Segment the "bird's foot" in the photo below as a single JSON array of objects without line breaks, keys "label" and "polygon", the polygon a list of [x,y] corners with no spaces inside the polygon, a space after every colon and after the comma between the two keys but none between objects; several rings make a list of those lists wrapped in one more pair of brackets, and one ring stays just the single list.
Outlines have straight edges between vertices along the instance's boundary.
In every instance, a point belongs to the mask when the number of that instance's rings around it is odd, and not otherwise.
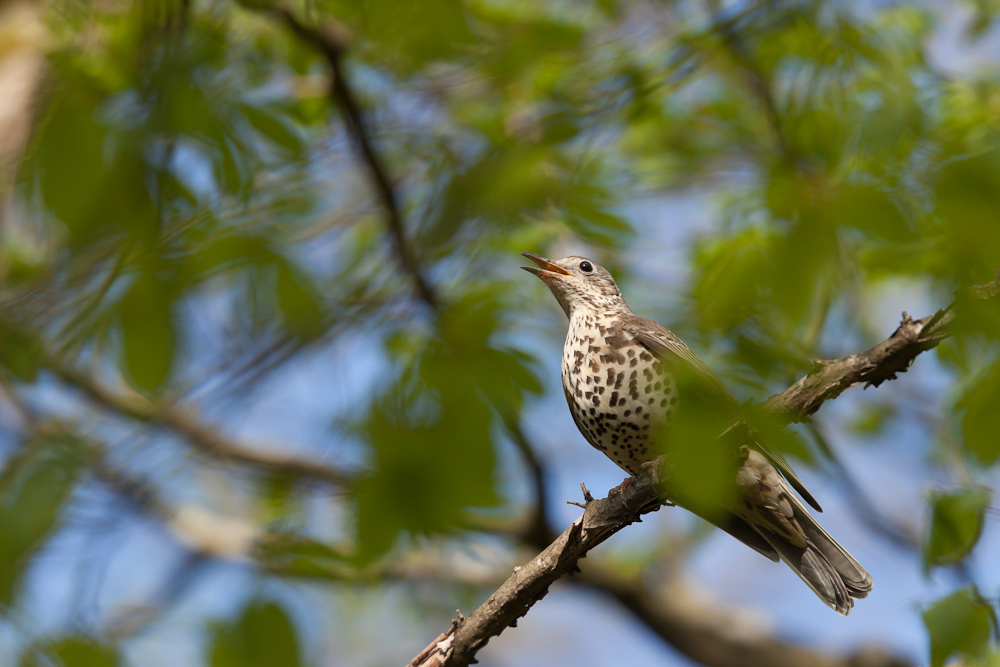
[{"label": "bird's foot", "polygon": [[608,497],[610,498],[616,495],[620,498],[623,504],[627,507],[627,504],[624,498],[624,494],[626,490],[638,481],[638,476],[631,475],[617,486],[608,491]]},{"label": "bird's foot", "polygon": [[640,465],[639,472],[639,476],[649,475],[654,485],[654,486],[659,484],[659,471],[662,461],[662,457],[656,457],[658,458],[646,462]]}]

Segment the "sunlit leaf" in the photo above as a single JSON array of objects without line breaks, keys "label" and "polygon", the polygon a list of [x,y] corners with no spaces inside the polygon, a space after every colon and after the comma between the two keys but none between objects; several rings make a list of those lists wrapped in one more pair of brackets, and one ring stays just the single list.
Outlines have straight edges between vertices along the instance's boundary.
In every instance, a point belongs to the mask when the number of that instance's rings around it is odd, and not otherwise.
[{"label": "sunlit leaf", "polygon": [[523,394],[541,389],[525,355],[492,344],[499,304],[486,290],[471,293],[467,299],[454,304],[443,314],[434,335],[416,355],[402,378],[377,399],[358,429],[372,450],[376,473],[358,482],[356,525],[362,560],[369,560],[391,548],[401,533],[422,534],[445,532],[457,529],[467,508],[495,505],[499,500],[495,487],[496,444],[495,415],[516,416]]},{"label": "sunlit leaf", "polygon": [[995,192],[1000,191],[1000,148],[993,148],[964,159],[956,159],[946,164],[942,171],[936,192],[937,213],[949,224],[947,241],[952,248],[957,261],[954,269],[961,282],[973,283],[993,274],[997,265],[997,258],[1000,254],[1000,225],[996,224]]},{"label": "sunlit leaf", "polygon": [[757,228],[750,228],[742,233],[708,243],[701,247],[695,260],[698,272],[694,290],[699,316],[705,327],[712,328],[729,328],[741,322],[753,312],[764,279],[771,270],[767,252],[770,242],[767,232]]},{"label": "sunlit leaf", "polygon": [[966,390],[957,403],[957,407],[965,410],[961,420],[961,429],[963,437],[963,447],[985,465],[993,464],[1000,456],[1000,438],[996,437],[1000,429],[1000,416],[995,407],[1000,404],[1000,363],[995,363],[978,377],[978,381]]},{"label": "sunlit leaf", "polygon": [[932,667],[941,667],[953,654],[959,654],[967,658],[982,658],[988,654],[992,629],[995,622],[995,614],[989,604],[972,588],[964,588],[934,603],[923,612],[923,620],[930,636],[930,655]]},{"label": "sunlit leaf", "polygon": [[951,492],[938,492],[932,493],[929,500],[932,512],[931,521],[924,548],[924,560],[925,568],[957,562],[969,554],[978,541],[982,531],[985,513],[993,494],[986,488],[967,488]]}]

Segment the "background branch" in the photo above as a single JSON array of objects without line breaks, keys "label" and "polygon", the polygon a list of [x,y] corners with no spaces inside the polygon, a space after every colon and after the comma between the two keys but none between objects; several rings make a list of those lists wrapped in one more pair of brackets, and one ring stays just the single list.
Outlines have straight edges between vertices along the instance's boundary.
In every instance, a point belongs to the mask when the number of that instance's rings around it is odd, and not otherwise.
[{"label": "background branch", "polygon": [[368,169],[373,184],[386,213],[386,220],[400,264],[413,280],[418,297],[434,310],[438,309],[439,301],[433,288],[423,275],[414,251],[406,238],[404,220],[399,201],[384,163],[372,142],[370,129],[347,77],[343,62],[343,58],[349,36],[345,27],[329,22],[320,27],[307,26],[298,19],[292,11],[284,7],[279,7],[273,11],[294,34],[317,49],[327,62],[331,70],[330,94],[333,100],[343,111],[349,135],[358,154]]},{"label": "background branch", "polygon": [[285,473],[299,478],[310,479],[341,487],[347,486],[350,481],[349,477],[335,468],[286,455],[273,450],[251,449],[244,444],[230,439],[211,426],[203,422],[194,413],[172,406],[155,404],[137,393],[118,392],[107,387],[88,376],[59,364],[50,362],[49,367],[59,378],[83,392],[87,397],[99,405],[130,419],[151,424],[171,430],[184,438],[201,453],[213,458],[274,472]]}]

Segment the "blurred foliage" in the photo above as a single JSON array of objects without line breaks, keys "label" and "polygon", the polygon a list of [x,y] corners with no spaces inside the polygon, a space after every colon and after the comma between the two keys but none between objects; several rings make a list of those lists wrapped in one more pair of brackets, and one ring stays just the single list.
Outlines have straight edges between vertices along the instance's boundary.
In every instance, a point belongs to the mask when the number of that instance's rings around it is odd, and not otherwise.
[{"label": "blurred foliage", "polygon": [[246,606],[241,615],[230,624],[219,624],[214,628],[208,664],[212,667],[293,667],[300,664],[298,642],[292,621],[283,609],[273,602],[253,601]]},{"label": "blurred foliage", "polygon": [[[738,396],[760,399],[807,371],[810,359],[860,350],[889,334],[862,306],[886,290],[916,286],[943,307],[957,288],[990,280],[1000,262],[1000,80],[994,71],[945,71],[928,46],[940,28],[941,12],[920,2],[859,7],[820,0],[652,4],[619,0],[568,2],[329,0],[288,5],[299,21],[344,41],[344,77],[363,112],[372,144],[397,193],[406,243],[438,298],[434,307],[415,298],[388,231],[385,210],[329,86],[329,64],[315,45],[296,37],[268,2],[51,0],[37,42],[47,55],[47,79],[0,229],[0,397],[18,415],[0,479],[0,605],[15,610],[26,604],[29,571],[78,505],[77,486],[94,481],[95,460],[74,436],[48,434],[49,419],[103,441],[123,470],[158,479],[120,438],[122,421],[154,442],[179,424],[163,416],[177,402],[216,416],[290,361],[363,343],[385,362],[369,378],[343,377],[351,407],[329,417],[346,450],[349,492],[322,499],[337,508],[335,538],[284,478],[267,477],[248,492],[267,497],[255,553],[262,570],[278,578],[340,581],[429,540],[461,533],[471,518],[512,505],[501,483],[506,424],[517,423],[554,366],[535,364],[527,340],[542,312],[561,317],[542,287],[513,274],[517,251],[553,254],[582,243],[633,292],[662,293],[662,286],[641,285],[630,255],[654,251],[642,236],[674,220],[635,221],[627,206],[639,198],[691,191],[712,193],[712,227],[693,236],[687,299],[669,312],[649,313],[706,351]],[[993,304],[966,312],[962,333],[936,354],[949,382],[932,458],[959,490],[932,494],[923,557],[926,567],[959,564],[976,546],[992,498],[984,488],[1000,454],[1000,322]],[[299,622],[273,603],[253,601],[231,622],[214,626],[206,665],[300,665]],[[964,588],[925,611],[933,662],[986,653],[993,620],[989,602]],[[117,665],[117,650],[81,639],[51,640],[28,636],[22,664]],[[675,460],[694,495],[719,496],[719,473],[732,463],[722,450],[687,448]],[[860,434],[884,433],[913,413],[890,402],[860,408],[848,421]],[[748,416],[770,446],[808,463],[816,457],[780,426],[749,410]],[[80,374],[126,399],[98,410],[67,389]],[[964,37],[972,43],[994,29],[996,2],[975,1]],[[671,426],[686,439],[703,439],[708,418],[694,410]],[[185,483],[211,487],[176,450]]]},{"label": "blurred foliage", "polygon": [[21,655],[19,667],[116,667],[121,664],[117,649],[81,637],[72,637],[49,642],[42,642],[31,647]]},{"label": "blurred foliage", "polygon": [[926,544],[924,550],[925,567],[952,564],[969,554],[979,539],[982,532],[985,512],[989,506],[992,496],[990,489],[978,488],[972,488],[949,492],[934,492],[930,499],[932,515]]},{"label": "blurred foliage", "polygon": [[991,635],[996,624],[995,610],[972,588],[964,588],[934,603],[923,612],[923,618],[930,637],[931,667],[941,667],[948,659],[956,653],[970,659],[986,657],[990,651],[991,643]]},{"label": "blurred foliage", "polygon": [[84,467],[84,459],[81,444],[73,438],[41,436],[25,444],[24,448],[8,461],[0,477],[0,536],[0,606],[10,605],[22,579],[31,557],[54,531],[60,519],[64,505],[72,494],[74,486]]}]

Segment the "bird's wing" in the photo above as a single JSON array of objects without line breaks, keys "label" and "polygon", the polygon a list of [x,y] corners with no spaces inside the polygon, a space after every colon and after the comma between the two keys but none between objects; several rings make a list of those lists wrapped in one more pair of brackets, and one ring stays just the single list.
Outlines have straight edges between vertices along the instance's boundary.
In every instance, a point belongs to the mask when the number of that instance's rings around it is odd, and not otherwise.
[{"label": "bird's wing", "polygon": [[623,329],[645,347],[656,357],[675,370],[686,371],[684,380],[696,385],[697,389],[724,405],[735,403],[736,399],[723,384],[689,347],[667,328],[651,320],[635,316],[623,322]]},{"label": "bird's wing", "polygon": [[[735,404],[736,399],[720,380],[697,356],[689,347],[667,328],[649,319],[633,316],[623,321],[623,330],[644,346],[656,357],[674,369],[681,369],[688,377],[684,378],[686,391],[694,389],[711,400],[717,401],[720,405]],[[801,496],[817,511],[822,512],[822,508],[808,490],[782,455],[761,443],[757,442],[753,444],[782,474]]]}]

